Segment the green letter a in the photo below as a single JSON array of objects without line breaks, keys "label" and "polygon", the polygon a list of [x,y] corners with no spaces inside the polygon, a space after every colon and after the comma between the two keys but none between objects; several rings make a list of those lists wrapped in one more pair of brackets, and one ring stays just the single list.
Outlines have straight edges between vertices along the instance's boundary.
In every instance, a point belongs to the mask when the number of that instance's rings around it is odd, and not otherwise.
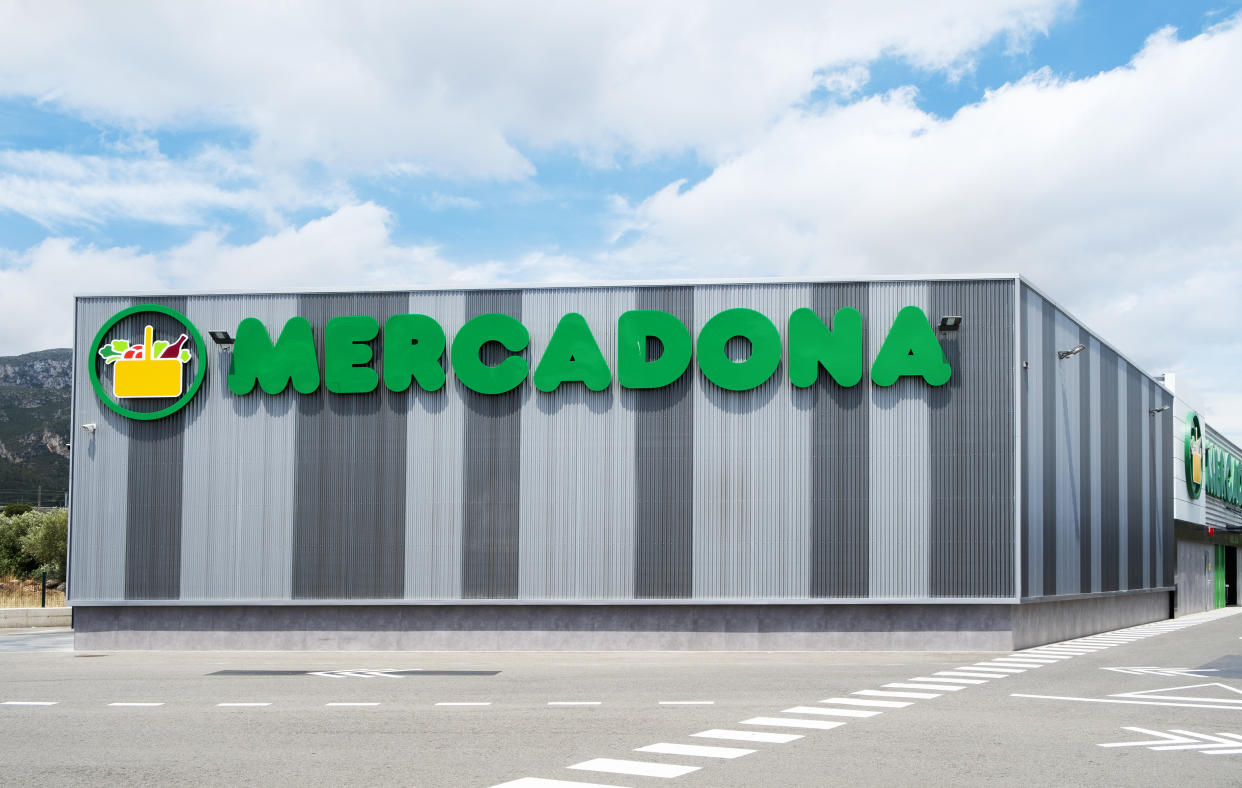
[{"label": "green letter a", "polygon": [[931,386],[941,386],[949,381],[951,373],[951,368],[924,312],[917,306],[906,306],[899,311],[872,366],[871,375],[872,381],[878,386],[891,386],[902,376],[920,376]]}]

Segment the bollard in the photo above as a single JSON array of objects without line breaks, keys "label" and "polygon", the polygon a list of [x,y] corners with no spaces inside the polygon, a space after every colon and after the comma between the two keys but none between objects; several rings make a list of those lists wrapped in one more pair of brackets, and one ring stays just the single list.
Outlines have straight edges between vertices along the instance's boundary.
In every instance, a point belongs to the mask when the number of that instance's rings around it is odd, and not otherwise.
[{"label": "bollard", "polygon": [[46,586],[47,572],[43,571],[41,574],[41,608],[46,608]]}]

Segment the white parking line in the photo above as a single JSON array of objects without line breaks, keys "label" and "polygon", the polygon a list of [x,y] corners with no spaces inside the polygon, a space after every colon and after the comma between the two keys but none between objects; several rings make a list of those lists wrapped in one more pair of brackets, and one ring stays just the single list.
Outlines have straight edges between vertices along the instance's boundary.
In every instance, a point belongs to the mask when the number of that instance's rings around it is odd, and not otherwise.
[{"label": "white parking line", "polygon": [[865,718],[879,715],[883,712],[858,709],[849,709],[818,707],[798,706],[782,710],[781,714],[810,714],[814,715]]},{"label": "white parking line", "polygon": [[982,671],[1006,674],[1015,674],[1025,672],[1027,670],[1022,668],[1002,667],[990,667],[980,664],[963,666],[964,669],[972,671]]},{"label": "white parking line", "polygon": [[967,678],[1000,679],[1008,677],[1007,674],[999,673],[987,673],[975,671],[956,670],[952,671],[939,671],[933,675],[950,677]]},{"label": "white parking line", "polygon": [[987,662],[974,663],[976,664],[969,669],[984,668],[1014,673],[1023,672],[1027,670],[1042,667],[1043,665],[1036,663],[1027,663],[1023,665],[1009,662],[1001,662],[989,661]]},{"label": "white parking line", "polygon": [[434,706],[457,707],[483,707],[490,706],[492,702],[436,702]]},{"label": "white parking line", "polygon": [[58,702],[44,701],[3,701],[0,705],[13,706],[48,706],[57,705]]},{"label": "white parking line", "polygon": [[602,702],[598,701],[552,701],[547,703],[548,706],[595,706],[602,705]]},{"label": "white parking line", "polygon": [[516,780],[493,786],[490,788],[617,788],[619,786],[599,784],[531,777],[524,777]]},{"label": "white parking line", "polygon": [[911,702],[905,701],[868,700],[851,698],[830,698],[819,701],[820,703],[829,704],[843,704],[872,707],[889,708],[904,708],[913,705]]},{"label": "white parking line", "polygon": [[756,752],[752,749],[669,743],[662,742],[634,749],[638,752],[646,752],[662,754],[731,759],[737,758]]},{"label": "white parking line", "polygon": [[913,681],[922,681],[947,684],[976,685],[989,683],[987,679],[949,678],[930,676],[913,677]]},{"label": "white parking line", "polygon": [[958,691],[966,688],[966,687],[947,684],[940,685],[936,684],[929,684],[907,683],[890,683],[882,685],[883,687],[897,689],[931,690],[942,691]]},{"label": "white parking line", "polygon": [[710,729],[699,733],[691,734],[691,736],[704,738],[752,742],[782,744],[805,738],[800,734],[771,733],[767,732],[730,730],[726,729]]},{"label": "white parking line", "polygon": [[325,704],[328,707],[375,707],[381,704],[378,702],[330,702]]},{"label": "white parking line", "polygon": [[916,692],[903,692],[876,690],[862,690],[850,694],[867,696],[920,699],[930,699],[940,697],[939,694]]},{"label": "white parking line", "polygon": [[742,720],[739,724],[763,726],[803,728],[827,730],[844,725],[844,722],[803,719],[767,717],[757,717],[746,720]]},{"label": "white parking line", "polygon": [[162,702],[116,702],[107,704],[110,706],[117,707],[157,707],[165,704]]},{"label": "white parking line", "polygon": [[639,776],[669,778],[678,777],[698,770],[703,767],[606,758],[597,758],[566,767],[570,769],[625,774]]},{"label": "white parking line", "polygon": [[272,705],[268,702],[225,702],[216,704],[217,707],[266,707]]},{"label": "white parking line", "polygon": [[716,702],[708,700],[710,701],[658,701],[658,705],[712,705]]}]

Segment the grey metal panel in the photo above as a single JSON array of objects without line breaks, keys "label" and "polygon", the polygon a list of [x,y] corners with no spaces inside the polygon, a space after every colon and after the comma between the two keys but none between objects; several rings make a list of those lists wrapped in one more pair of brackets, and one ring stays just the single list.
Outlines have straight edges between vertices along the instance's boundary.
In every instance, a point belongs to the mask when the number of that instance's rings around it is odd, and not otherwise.
[{"label": "grey metal panel", "polygon": [[[462,460],[462,597],[467,598],[515,598],[519,590],[519,502],[521,483],[521,408],[532,391],[528,382],[507,393],[494,396],[480,395],[455,382],[456,392],[465,405]],[[522,319],[522,292],[514,290],[469,292],[464,296],[464,316],[467,320],[485,313],[501,313]],[[487,364],[497,363],[507,355],[496,343],[487,343],[481,354]],[[527,350],[522,356],[532,358]]]},{"label": "grey metal panel", "polygon": [[[445,387],[435,392],[425,391],[413,383],[409,392],[409,409],[406,415],[405,564],[404,594],[407,599],[455,599],[461,597],[462,583],[463,487],[463,454],[465,406],[454,377],[447,347],[442,362],[446,375]],[[411,293],[408,306],[409,313],[430,315],[439,323],[450,341],[464,322],[465,295],[459,293]]]},{"label": "grey metal panel", "polygon": [[[296,404],[297,426],[297,460],[293,538],[292,589],[294,598],[399,598],[403,596],[405,546],[406,412],[409,407],[409,393],[390,393],[381,382],[375,391],[365,394],[335,395],[322,386],[314,394],[297,396]],[[330,317],[367,314],[383,322],[389,315],[401,313],[409,304],[406,294],[359,294],[336,296],[303,296],[298,299],[299,311],[313,326],[322,371],[324,326]],[[383,342],[374,340],[374,368],[382,369]]]},{"label": "grey metal panel", "polygon": [[[927,387],[925,381],[904,377],[891,387],[872,387],[869,427],[869,468],[871,480],[868,517],[871,543],[869,562],[869,596],[874,597],[926,597],[929,593],[929,470]],[[868,288],[869,314],[866,328],[871,337],[885,337],[899,309],[910,304],[928,310],[928,285],[913,283],[874,283]]]},{"label": "grey metal panel", "polygon": [[521,408],[520,485],[519,597],[530,599],[608,599],[633,597],[635,576],[634,412],[619,403],[620,387],[615,383],[618,317],[635,306],[634,291],[618,288],[606,290],[542,290],[525,293],[521,305],[522,320],[531,333],[530,358],[540,360],[561,317],[572,312],[583,314],[614,377],[613,386],[595,393],[581,383],[565,383],[547,394],[527,383],[530,393]]},{"label": "grey metal panel", "polygon": [[[248,600],[292,598],[292,542],[296,424],[293,414],[295,393],[291,388],[276,398],[257,390],[244,397],[233,396],[226,387],[231,355],[207,340],[207,347],[197,350],[208,357],[208,373],[197,396],[186,407],[182,477],[182,518],[180,595],[183,600]],[[275,337],[297,310],[296,297],[190,297],[185,313],[205,337],[210,330],[226,330],[233,334],[243,317],[259,318]]]},{"label": "grey metal panel", "polygon": [[1118,472],[1117,476],[1118,526],[1116,547],[1118,558],[1118,589],[1130,589],[1129,578],[1130,528],[1131,519],[1134,515],[1130,503],[1131,474],[1129,468],[1130,421],[1128,417],[1128,410],[1132,403],[1129,387],[1128,367],[1123,359],[1118,358],[1116,370],[1117,386],[1117,423],[1118,451],[1117,458]]},{"label": "grey metal panel", "polygon": [[1102,513],[1101,518],[1101,587],[1103,591],[1115,591],[1121,589],[1121,538],[1123,518],[1120,463],[1123,435],[1120,422],[1123,404],[1124,388],[1118,385],[1118,371],[1119,357],[1109,348],[1101,346],[1100,381],[1100,444],[1107,448],[1108,455],[1101,465],[1101,478],[1100,489]]},{"label": "grey metal panel", "polygon": [[[779,597],[807,597],[809,592],[810,502],[810,455],[814,396],[807,390],[793,390],[783,361],[774,376],[758,388],[744,392],[723,391],[697,372],[694,396],[694,589],[696,598]],[[811,302],[808,286],[753,285],[705,287],[695,290],[693,334],[697,337],[706,321],[725,308],[746,307],[762,312],[780,328],[787,325],[790,312]]]},{"label": "grey metal panel", "polygon": [[[696,372],[692,361],[690,369],[671,385],[658,389],[622,391],[622,403],[635,411],[634,463],[635,515],[635,597],[640,598],[684,598],[693,595],[693,529],[694,519],[693,470],[694,400],[692,394]],[[694,326],[694,295],[691,287],[638,288],[635,308],[667,311],[676,316],[688,327]]]},{"label": "grey metal panel", "polygon": [[1041,437],[1043,470],[1042,474],[1043,516],[1042,531],[1043,575],[1042,594],[1053,595],[1058,592],[1058,545],[1057,457],[1056,378],[1061,360],[1051,356],[1058,348],[1055,335],[1055,309],[1046,300],[1043,304],[1040,329],[1043,339],[1043,351],[1047,365],[1042,377],[1041,401],[1042,409],[1042,432]]},{"label": "grey metal panel", "polygon": [[1141,443],[1143,450],[1141,473],[1143,482],[1142,516],[1142,551],[1143,587],[1151,587],[1156,576],[1153,519],[1155,514],[1154,501],[1156,484],[1154,476],[1155,464],[1155,442],[1152,427],[1154,417],[1149,413],[1152,408],[1154,384],[1142,378],[1140,383],[1143,405],[1142,412],[1139,417],[1142,431]]},{"label": "grey metal panel", "polygon": [[1067,399],[1067,408],[1077,410],[1077,427],[1071,432],[1078,442],[1077,462],[1078,472],[1076,495],[1078,499],[1079,546],[1077,590],[1084,593],[1091,592],[1093,584],[1092,571],[1093,567],[1092,550],[1096,529],[1092,516],[1092,441],[1093,423],[1091,417],[1092,407],[1095,401],[1092,372],[1098,359],[1093,357],[1093,340],[1085,329],[1079,327],[1077,341],[1087,347],[1078,370],[1079,384],[1077,400]]},{"label": "grey metal panel", "polygon": [[1090,586],[1084,585],[1084,590],[1092,592],[1102,591],[1103,551],[1103,518],[1102,443],[1102,403],[1104,396],[1102,388],[1101,368],[1103,348],[1100,342],[1092,336],[1087,340],[1090,369],[1090,396],[1086,398],[1089,404],[1089,413],[1085,423],[1085,437],[1089,442],[1089,462],[1090,468],[1086,485],[1090,504],[1088,521],[1090,525]]},{"label": "grey metal panel", "polygon": [[[71,488],[71,546],[69,588],[71,601],[118,600],[124,598],[125,572],[126,518],[119,513],[127,512],[129,431],[132,422],[103,406],[91,386],[87,365],[93,362],[108,381],[111,374],[90,345],[97,331],[110,317],[131,305],[130,299],[110,298],[84,298],[76,300],[73,379],[73,418],[70,426],[73,457]],[[80,424],[97,424],[97,432],[89,433],[81,429]]]},{"label": "grey metal panel", "polygon": [[1127,588],[1143,588],[1143,556],[1145,481],[1142,472],[1142,457],[1146,445],[1143,439],[1143,422],[1147,415],[1140,372],[1127,364],[1125,368],[1127,395],[1127,410],[1123,411],[1127,434],[1127,449],[1125,453],[1128,527],[1127,534]]},{"label": "grey metal panel", "polygon": [[1174,528],[1174,473],[1170,472],[1169,466],[1177,464],[1173,454],[1175,450],[1173,439],[1174,397],[1166,392],[1161,392],[1161,405],[1166,405],[1170,407],[1158,416],[1161,421],[1159,432],[1162,447],[1161,452],[1165,463],[1160,472],[1160,488],[1163,492],[1161,511],[1161,525],[1162,529],[1160,539],[1164,560],[1161,575],[1161,585],[1168,586],[1173,585],[1176,560],[1176,550]]},{"label": "grey metal panel", "polygon": [[[870,387],[868,379],[853,387],[841,387],[821,370],[821,377],[814,388],[813,445],[811,460],[811,524],[810,595],[816,597],[867,597],[869,590],[869,561],[868,478]],[[816,286],[812,289],[812,309],[827,322],[842,306],[859,309],[865,326],[869,313],[866,283]],[[871,358],[876,340],[864,334],[864,360]]]},{"label": "grey metal panel", "polygon": [[[134,420],[129,428],[126,525],[125,599],[177,599],[180,593],[182,484],[182,454],[187,411],[183,409],[167,417],[148,421]],[[178,337],[184,330],[179,322],[166,315],[150,313],[135,315],[121,321],[117,327],[135,337],[142,337],[145,325],[152,325],[156,337]],[[185,298],[137,299],[133,305],[156,303],[185,313]],[[153,411],[167,406],[164,400],[126,401],[126,406],[134,410]],[[192,360],[193,365],[203,363],[201,356]]]},{"label": "grey metal panel", "polygon": [[1010,282],[937,282],[929,285],[930,319],[935,324],[941,315],[963,315],[962,329],[938,335],[954,373],[947,385],[926,388],[929,412],[930,493],[929,528],[929,593],[933,596],[961,597],[982,596],[1011,596],[1015,594],[1013,573],[1015,480],[1012,461],[1015,448],[1013,401],[1014,371],[1014,298]]},{"label": "grey metal panel", "polygon": [[1024,286],[1022,290],[1021,316],[1024,347],[1024,361],[1022,393],[1023,411],[1023,481],[1022,540],[1024,549],[1022,596],[1040,596],[1044,594],[1044,509],[1045,503],[1044,480],[1044,376],[1050,374],[1043,327],[1044,301],[1033,290]]},{"label": "grey metal panel", "polygon": [[[1086,538],[1086,523],[1083,518],[1083,468],[1082,411],[1084,400],[1084,381],[1088,385],[1089,355],[1085,350],[1075,356],[1057,361],[1052,405],[1055,410],[1052,474],[1055,480],[1055,561],[1053,567],[1056,577],[1056,587],[1060,593],[1076,593],[1081,591],[1083,554],[1090,541]],[[1053,310],[1052,317],[1055,349],[1070,349],[1080,344],[1082,330],[1060,310]]]}]

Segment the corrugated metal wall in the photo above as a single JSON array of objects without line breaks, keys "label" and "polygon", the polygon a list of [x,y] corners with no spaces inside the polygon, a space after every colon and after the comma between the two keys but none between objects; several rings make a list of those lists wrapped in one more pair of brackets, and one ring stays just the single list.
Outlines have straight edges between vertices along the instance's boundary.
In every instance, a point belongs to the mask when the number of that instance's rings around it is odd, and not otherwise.
[{"label": "corrugated metal wall", "polygon": [[[1151,414],[1152,410],[1172,403],[1172,395],[1032,289],[1022,285],[1020,313],[1023,369],[1020,387],[1023,430],[1021,535],[1023,547],[1022,595],[1028,598],[1172,586],[1174,569],[1171,454],[1172,410]],[[1082,345],[1087,349],[1066,359],[1058,359],[1057,353]]]},{"label": "corrugated metal wall", "polygon": [[[209,342],[207,379],[197,397],[179,414],[149,423],[130,421],[100,407],[79,360],[74,423],[99,422],[99,431],[74,445],[71,593],[75,603],[168,599],[187,601],[530,599],[534,600],[862,600],[1003,599],[1015,596],[1014,281],[972,281],[662,286],[281,296],[194,296],[168,300],[202,330],[235,329],[242,316],[259,317],[274,336],[294,314],[309,318],[321,348],[325,321],[335,315],[429,314],[451,339],[467,318],[490,311],[514,315],[530,330],[532,368],[564,313],[583,313],[614,373],[614,384],[600,393],[572,383],[546,395],[527,382],[510,394],[486,397],[466,390],[451,374],[443,390],[342,396],[329,393],[233,396],[226,387],[228,357]],[[679,315],[696,337],[707,320],[723,309],[748,306],[768,316],[784,336],[791,311],[810,306],[825,320],[842,306],[856,307],[864,318],[867,369],[901,306],[923,307],[934,324],[942,313],[963,315],[962,330],[938,335],[954,368],[951,382],[938,389],[908,378],[891,387],[839,387],[824,374],[811,390],[792,387],[784,360],[771,381],[749,392],[728,392],[707,381],[695,367],[670,387],[641,392],[616,385],[616,318],[628,309],[661,309]],[[103,321],[135,300],[83,298],[77,304],[79,358]],[[728,351],[739,359],[746,343],[735,341]]]}]

